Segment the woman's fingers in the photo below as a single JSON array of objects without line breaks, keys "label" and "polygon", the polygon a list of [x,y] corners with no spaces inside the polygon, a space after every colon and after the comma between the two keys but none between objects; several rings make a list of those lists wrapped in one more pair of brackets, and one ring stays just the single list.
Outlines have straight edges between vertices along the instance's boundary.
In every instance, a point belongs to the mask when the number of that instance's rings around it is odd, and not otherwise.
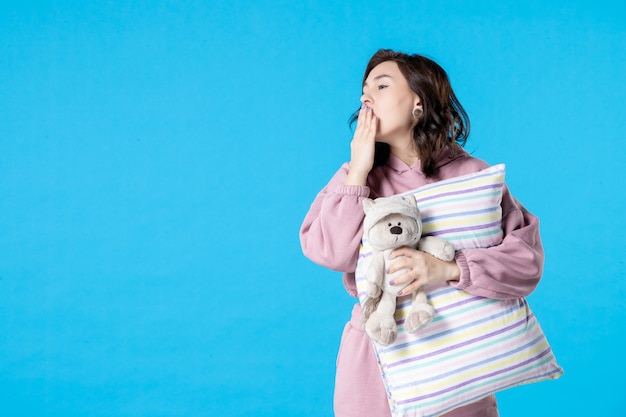
[{"label": "woman's fingers", "polygon": [[375,116],[369,106],[361,109],[358,119],[357,126],[351,144],[350,175],[346,182],[363,185],[369,172],[373,168],[375,149],[375,140],[377,121]]},{"label": "woman's fingers", "polygon": [[363,129],[364,139],[371,141],[374,139],[375,134],[376,118],[371,108],[369,106],[361,111],[363,118]]},{"label": "woman's fingers", "polygon": [[423,286],[418,283],[418,281],[414,281],[398,292],[399,297],[400,296],[412,293],[412,292],[416,291],[422,287]]},{"label": "woman's fingers", "polygon": [[407,285],[401,292],[406,294],[428,284],[435,284],[443,282],[459,280],[460,274],[460,270],[455,260],[448,261],[444,261],[424,252],[408,247],[403,247],[393,251],[391,255],[392,262],[387,271],[389,274],[398,273],[399,277],[394,277],[392,284],[396,286],[403,285]]},{"label": "woman's fingers", "polygon": [[371,108],[367,106],[368,107],[361,108],[358,118],[357,123],[357,127],[355,133],[355,138],[368,140],[372,141],[375,137],[377,120]]}]

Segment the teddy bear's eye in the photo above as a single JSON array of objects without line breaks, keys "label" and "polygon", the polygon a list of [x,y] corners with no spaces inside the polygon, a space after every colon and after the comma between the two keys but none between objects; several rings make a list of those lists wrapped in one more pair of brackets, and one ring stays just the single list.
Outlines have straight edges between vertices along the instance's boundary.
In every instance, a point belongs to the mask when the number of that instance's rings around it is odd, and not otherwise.
[{"label": "teddy bear's eye", "polygon": [[392,224],[390,223],[388,223],[388,226],[392,226]]},{"label": "teddy bear's eye", "polygon": [[396,225],[401,226],[401,222],[397,222],[399,223]]}]

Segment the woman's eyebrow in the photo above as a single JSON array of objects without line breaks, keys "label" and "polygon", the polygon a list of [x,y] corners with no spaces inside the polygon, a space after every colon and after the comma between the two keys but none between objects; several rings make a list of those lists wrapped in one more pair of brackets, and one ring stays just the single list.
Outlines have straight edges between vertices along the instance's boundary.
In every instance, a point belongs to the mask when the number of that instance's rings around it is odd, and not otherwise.
[{"label": "woman's eyebrow", "polygon": [[[373,78],[373,81],[376,81],[383,78],[388,78],[393,79],[393,77],[389,75],[385,74],[381,74]],[[364,82],[363,86],[367,86],[367,82]]]}]

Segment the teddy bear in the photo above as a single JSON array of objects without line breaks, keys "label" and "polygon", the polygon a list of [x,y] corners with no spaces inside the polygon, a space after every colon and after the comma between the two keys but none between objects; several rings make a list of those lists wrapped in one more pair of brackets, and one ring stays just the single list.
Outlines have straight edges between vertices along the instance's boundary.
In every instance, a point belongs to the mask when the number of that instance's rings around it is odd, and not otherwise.
[{"label": "teddy bear", "polygon": [[[396,271],[392,275],[386,272],[391,264],[390,254],[394,249],[404,246],[409,246],[428,253],[446,262],[454,259],[455,253],[453,245],[443,239],[432,236],[422,237],[422,223],[421,216],[414,195],[383,197],[375,199],[366,198],[362,201],[365,214],[363,225],[365,239],[372,248],[372,256],[366,271],[366,295],[363,304],[364,327],[369,337],[380,345],[387,346],[397,339],[397,325],[394,317],[398,292],[409,284],[394,286],[389,283],[407,270]],[[435,310],[428,302],[426,294],[421,288],[413,292],[411,308],[404,324],[405,330],[413,333],[430,323],[435,315]]]}]

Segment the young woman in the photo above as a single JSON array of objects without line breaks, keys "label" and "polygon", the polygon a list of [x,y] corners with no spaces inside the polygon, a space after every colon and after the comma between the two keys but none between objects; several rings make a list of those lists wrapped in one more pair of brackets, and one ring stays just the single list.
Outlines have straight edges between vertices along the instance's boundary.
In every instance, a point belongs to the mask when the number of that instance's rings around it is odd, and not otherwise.
[{"label": "young woman", "polygon": [[[462,148],[469,133],[469,120],[452,89],[446,73],[438,64],[420,55],[409,55],[388,50],[378,50],[369,61],[363,79],[362,106],[356,117],[357,125],[351,144],[351,159],[341,167],[317,196],[305,218],[300,231],[301,244],[304,254],[316,263],[343,273],[344,286],[353,297],[357,296],[354,274],[362,232],[363,211],[362,200],[399,194],[430,183],[482,170],[488,167],[486,163],[469,155]],[[475,295],[502,299],[528,296],[537,285],[543,270],[543,250],[540,239],[538,219],[527,211],[509,192],[505,186],[502,205],[504,239],[500,245],[485,249],[458,250],[454,261],[446,262],[411,248],[398,248],[392,255],[395,260],[389,273],[403,269],[408,271],[395,281],[395,286],[409,283],[403,293],[408,293],[423,285],[445,282]],[[334,406],[337,417],[382,417],[391,415],[386,394],[372,343],[363,331],[360,305],[356,302],[350,320],[345,327],[337,362]],[[489,396],[477,402],[454,410],[445,416],[498,416],[495,396]]]}]

